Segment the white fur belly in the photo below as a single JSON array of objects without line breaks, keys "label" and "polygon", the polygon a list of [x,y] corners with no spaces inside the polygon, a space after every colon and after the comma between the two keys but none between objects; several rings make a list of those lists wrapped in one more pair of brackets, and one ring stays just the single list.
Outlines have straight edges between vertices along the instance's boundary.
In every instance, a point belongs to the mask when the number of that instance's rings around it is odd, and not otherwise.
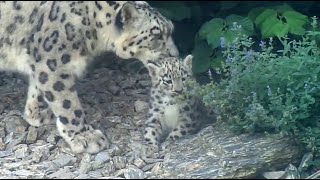
[{"label": "white fur belly", "polygon": [[169,105],[165,108],[164,113],[164,122],[165,126],[171,129],[175,128],[178,122],[179,113],[179,109],[178,105]]}]

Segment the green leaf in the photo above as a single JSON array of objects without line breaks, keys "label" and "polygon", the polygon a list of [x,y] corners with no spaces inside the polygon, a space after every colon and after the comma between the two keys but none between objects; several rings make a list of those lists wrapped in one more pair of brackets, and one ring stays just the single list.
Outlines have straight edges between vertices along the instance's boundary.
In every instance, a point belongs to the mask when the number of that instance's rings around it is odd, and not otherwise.
[{"label": "green leaf", "polygon": [[193,72],[195,73],[199,73],[207,71],[210,66],[211,60],[211,56],[213,52],[212,48],[211,47],[207,45],[206,41],[201,41],[196,43],[192,53],[194,57],[193,64]]},{"label": "green leaf", "polygon": [[298,12],[294,11],[287,11],[283,13],[284,18],[285,17],[290,28],[289,27],[289,32],[293,34],[299,35],[303,35],[305,33],[305,29],[303,27],[308,21],[308,17]]},{"label": "green leaf", "polygon": [[288,24],[284,23],[277,18],[277,14],[273,14],[261,24],[261,33],[263,38],[273,37],[275,36],[282,37],[288,34],[289,28]]},{"label": "green leaf", "polygon": [[259,27],[261,27],[263,23],[271,17],[275,17],[277,16],[277,12],[275,10],[271,9],[265,9],[267,10],[263,11],[264,12],[260,14],[255,20],[255,24]]},{"label": "green leaf", "polygon": [[215,18],[203,24],[199,31],[199,38],[202,39],[206,39],[208,34],[215,31],[219,30],[221,31],[223,27],[223,24],[224,20],[220,18]]},{"label": "green leaf", "polygon": [[248,12],[248,17],[254,22],[255,21],[257,16],[258,16],[265,10],[267,9],[264,7],[259,7],[251,9],[249,13]]},{"label": "green leaf", "polygon": [[213,31],[206,35],[208,36],[206,37],[208,45],[210,45],[212,49],[217,48],[220,44],[220,38],[225,36],[224,32],[221,30],[216,29],[218,30],[214,31]]},{"label": "green leaf", "polygon": [[243,32],[247,35],[252,35],[254,32],[253,22],[247,17],[245,17],[237,15],[232,14],[227,17],[226,18],[226,23],[231,26],[232,26],[233,22],[237,22],[238,25],[241,25]]}]

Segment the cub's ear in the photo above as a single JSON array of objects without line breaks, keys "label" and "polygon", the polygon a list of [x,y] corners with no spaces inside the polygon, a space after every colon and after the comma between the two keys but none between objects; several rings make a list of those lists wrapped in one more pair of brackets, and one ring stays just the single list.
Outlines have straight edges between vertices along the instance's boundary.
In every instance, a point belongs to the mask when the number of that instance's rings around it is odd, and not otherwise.
[{"label": "cub's ear", "polygon": [[184,66],[187,67],[188,70],[192,70],[192,65],[193,55],[189,54],[191,55],[186,56],[186,57],[183,61]]},{"label": "cub's ear", "polygon": [[140,15],[134,3],[135,2],[129,1],[125,3],[124,3],[121,9],[122,21],[123,24],[125,25],[129,25],[135,22],[135,21],[139,16]]},{"label": "cub's ear", "polygon": [[146,63],[146,66],[149,72],[150,76],[156,76],[158,74],[160,67],[155,64],[151,61],[148,61],[147,65]]}]

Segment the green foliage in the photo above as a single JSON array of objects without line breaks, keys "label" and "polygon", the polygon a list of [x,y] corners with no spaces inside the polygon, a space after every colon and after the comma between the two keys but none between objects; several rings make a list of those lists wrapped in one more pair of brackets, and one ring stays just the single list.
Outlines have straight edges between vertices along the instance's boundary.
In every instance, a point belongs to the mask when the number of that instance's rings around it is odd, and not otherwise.
[{"label": "green foliage", "polygon": [[308,21],[308,20],[307,16],[295,11],[286,5],[278,7],[276,10],[274,9],[269,8],[259,12],[262,12],[254,18],[254,16],[250,17],[254,19],[255,24],[261,31],[262,36],[263,38],[274,37],[283,37],[289,33],[291,33],[295,35],[303,35],[305,32],[304,26]]},{"label": "green foliage", "polygon": [[254,42],[249,36],[240,33],[233,41],[226,45],[222,55],[227,59],[221,68],[216,71],[225,73],[227,78],[218,83],[212,82],[206,85],[200,87],[201,91],[197,89],[196,93],[202,97],[204,102],[208,107],[217,109],[220,114],[220,118],[224,120],[234,132],[244,133],[242,132],[253,133],[259,132],[272,133],[283,136],[289,136],[296,139],[304,147],[314,152],[320,152],[320,110],[320,50],[314,39],[320,32],[315,31],[318,22],[313,18],[312,26],[313,30],[309,31],[298,40],[290,40],[286,37],[279,39],[283,46],[283,48],[276,49],[272,46],[274,41],[271,37],[268,42],[259,42],[259,50],[252,50]]}]

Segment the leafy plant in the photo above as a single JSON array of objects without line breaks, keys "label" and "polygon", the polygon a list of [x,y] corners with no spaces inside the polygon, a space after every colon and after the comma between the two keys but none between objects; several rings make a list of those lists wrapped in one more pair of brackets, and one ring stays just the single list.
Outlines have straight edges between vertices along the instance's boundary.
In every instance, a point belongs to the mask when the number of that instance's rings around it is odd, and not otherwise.
[{"label": "leafy plant", "polygon": [[[252,16],[251,17],[254,21],[256,26],[260,29],[262,37],[262,38],[275,37],[283,37],[289,33],[291,33],[295,35],[302,35],[306,32],[304,27],[308,20],[307,16],[304,15],[294,10],[289,6],[287,5],[282,5],[284,6],[279,6],[275,8],[269,8],[262,10],[262,12],[257,16],[256,17]],[[253,11],[256,12],[258,11]]]},{"label": "leafy plant", "polygon": [[298,40],[291,40],[285,37],[281,42],[284,48],[275,49],[273,45],[273,40],[271,37],[268,42],[259,42],[259,50],[252,49],[254,43],[252,38],[240,32],[236,38],[231,42],[226,44],[225,48],[222,52],[223,56],[226,60],[218,71],[224,72],[227,78],[218,83],[213,82],[204,86],[200,86],[201,91],[194,91],[203,98],[203,101],[208,107],[217,109],[221,118],[228,124],[230,128],[236,132],[243,133],[243,132],[254,133],[260,132],[271,133],[283,136],[289,136],[295,139],[304,147],[314,152],[320,152],[320,120],[319,122],[320,114],[320,50],[313,38],[320,32],[315,31],[317,24],[316,18],[313,18],[312,25],[313,29],[307,32]]}]

